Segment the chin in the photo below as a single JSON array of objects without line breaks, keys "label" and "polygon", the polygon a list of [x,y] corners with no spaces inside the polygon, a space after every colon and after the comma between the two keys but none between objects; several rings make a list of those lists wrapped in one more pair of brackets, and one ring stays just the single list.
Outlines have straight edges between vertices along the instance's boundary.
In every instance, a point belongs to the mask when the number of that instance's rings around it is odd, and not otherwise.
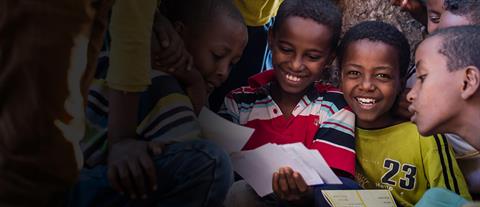
[{"label": "chin", "polygon": [[421,123],[417,122],[415,123],[417,126],[418,132],[423,136],[430,136],[434,134],[435,134],[434,129],[433,129],[430,127],[425,126],[425,125],[420,122]]}]

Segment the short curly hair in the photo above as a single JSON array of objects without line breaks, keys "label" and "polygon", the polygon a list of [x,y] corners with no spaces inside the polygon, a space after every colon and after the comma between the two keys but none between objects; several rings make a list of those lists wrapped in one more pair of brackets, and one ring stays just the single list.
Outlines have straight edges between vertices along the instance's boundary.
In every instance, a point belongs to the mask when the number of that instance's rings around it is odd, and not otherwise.
[{"label": "short curly hair", "polygon": [[319,24],[325,25],[330,29],[332,33],[331,48],[333,51],[336,49],[338,42],[340,38],[342,22],[342,15],[340,9],[330,0],[286,0],[282,2],[279,8],[272,27],[273,32],[277,31],[284,22],[288,17],[300,17],[313,20]]},{"label": "short curly hair", "polygon": [[391,46],[397,50],[398,54],[400,76],[403,80],[405,78],[410,62],[410,46],[406,38],[403,33],[393,26],[384,22],[378,21],[364,21],[354,26],[347,31],[344,36],[340,44],[338,49],[337,56],[339,64],[341,64],[343,60],[346,50],[351,43],[361,40],[365,39],[374,42],[381,42]]},{"label": "short curly hair", "polygon": [[449,11],[454,14],[460,16],[465,16],[468,20],[472,22],[472,24],[480,25],[480,0],[445,0],[444,4],[447,11]]},{"label": "short curly hair", "polygon": [[444,55],[447,59],[447,69],[450,71],[454,71],[469,66],[474,66],[480,68],[480,25],[470,25],[468,26],[457,26],[439,30],[431,34],[428,38],[434,37],[438,36],[442,38],[442,44],[438,52]]}]

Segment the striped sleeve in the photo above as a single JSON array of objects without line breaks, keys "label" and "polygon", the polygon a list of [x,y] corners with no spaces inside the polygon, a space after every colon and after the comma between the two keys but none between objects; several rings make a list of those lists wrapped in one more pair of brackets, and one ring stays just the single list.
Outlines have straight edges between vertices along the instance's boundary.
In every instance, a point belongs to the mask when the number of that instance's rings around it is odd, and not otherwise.
[{"label": "striped sleeve", "polygon": [[218,114],[224,118],[237,124],[239,124],[239,112],[238,105],[235,99],[234,98],[234,93],[233,91],[229,93],[225,96],[224,103],[221,107],[218,113]]},{"label": "striped sleeve", "polygon": [[333,168],[344,171],[354,176],[355,168],[355,142],[354,138],[355,118],[353,112],[348,107],[340,92],[325,94],[321,110],[328,113],[322,113],[319,128],[316,133],[311,147],[320,151],[320,152],[331,168]]},{"label": "striped sleeve", "polygon": [[471,197],[468,191],[468,188],[462,173],[457,164],[452,148],[448,143],[444,135],[439,134],[432,137],[426,137],[428,138],[421,137],[420,141],[422,153],[425,158],[423,159],[426,173],[427,180],[431,187],[440,187],[445,188],[471,201]]}]

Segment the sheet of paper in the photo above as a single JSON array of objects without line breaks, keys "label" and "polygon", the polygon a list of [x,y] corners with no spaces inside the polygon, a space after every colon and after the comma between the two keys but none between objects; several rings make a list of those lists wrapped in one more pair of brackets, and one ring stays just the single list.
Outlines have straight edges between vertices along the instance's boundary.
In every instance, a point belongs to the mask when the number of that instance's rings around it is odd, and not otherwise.
[{"label": "sheet of paper", "polygon": [[302,163],[302,161],[297,158],[278,145],[274,144],[266,144],[253,150],[232,153],[231,158],[234,170],[248,183],[249,183],[259,196],[264,196],[273,192],[272,185],[272,179],[273,173],[277,171],[281,167],[289,166],[294,170],[300,172],[308,185],[314,185],[323,183],[319,175],[315,171],[315,170]]},{"label": "sheet of paper", "polygon": [[254,131],[254,129],[235,124],[221,117],[205,107],[201,111],[199,117],[199,122],[202,129],[202,132],[206,139],[211,140],[225,150],[229,154],[240,151],[247,142]]},{"label": "sheet of paper", "polygon": [[389,190],[323,190],[322,192],[323,196],[327,199],[331,206],[336,207],[396,207],[396,205],[391,194]]},{"label": "sheet of paper", "polygon": [[342,184],[341,181],[331,169],[325,160],[317,150],[311,150],[307,148],[301,143],[295,143],[291,144],[286,144],[281,146],[284,148],[288,148],[294,151],[295,155],[303,160],[303,162],[315,170],[321,178],[326,184]]}]

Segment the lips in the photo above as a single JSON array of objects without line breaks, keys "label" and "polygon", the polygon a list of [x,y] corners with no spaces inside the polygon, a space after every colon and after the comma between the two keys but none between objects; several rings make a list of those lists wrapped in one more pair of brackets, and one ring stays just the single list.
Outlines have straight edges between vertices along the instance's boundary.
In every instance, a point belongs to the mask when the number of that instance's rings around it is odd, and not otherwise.
[{"label": "lips", "polygon": [[415,110],[412,104],[411,103],[409,107],[408,108],[408,109],[412,114],[413,112],[413,114],[410,119],[411,121],[411,122],[415,123],[416,119],[417,112]]},{"label": "lips", "polygon": [[354,99],[356,100],[360,107],[361,108],[365,110],[369,110],[373,108],[376,105],[377,101],[376,99],[367,97],[355,97]]}]

